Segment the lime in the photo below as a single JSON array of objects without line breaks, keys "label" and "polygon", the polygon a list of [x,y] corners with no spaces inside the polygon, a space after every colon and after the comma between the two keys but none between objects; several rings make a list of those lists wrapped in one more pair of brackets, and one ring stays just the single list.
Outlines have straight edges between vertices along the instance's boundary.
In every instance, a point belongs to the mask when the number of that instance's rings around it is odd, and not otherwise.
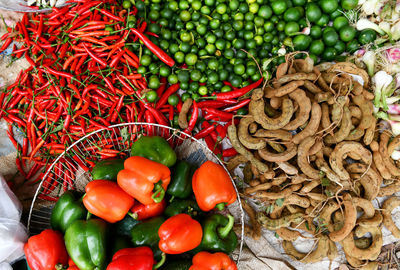
[{"label": "lime", "polygon": [[337,53],[336,49],[332,47],[327,47],[329,48],[326,48],[322,54],[322,56],[321,56],[324,60],[329,61],[330,61],[334,60],[337,54]]},{"label": "lime", "polygon": [[329,22],[329,16],[326,14],[322,14],[322,16],[320,18],[316,23],[318,25],[322,27],[327,25]]},{"label": "lime", "polygon": [[309,50],[309,52],[316,55],[321,55],[323,53],[325,46],[322,40],[314,40],[313,42],[312,40]]},{"label": "lime", "polygon": [[333,12],[338,8],[338,4],[337,0],[321,0],[320,3],[321,9],[322,7],[323,12],[329,14]]},{"label": "lime", "polygon": [[374,30],[370,29],[365,29],[361,31],[358,38],[359,42],[363,45],[373,42],[376,38],[376,32]]},{"label": "lime", "polygon": [[301,18],[301,14],[298,8],[293,7],[288,9],[287,9],[284,14],[283,17],[286,22],[290,22],[293,21],[293,22],[297,21]]},{"label": "lime", "polygon": [[321,37],[322,35],[322,30],[320,26],[316,25],[315,25],[311,27],[310,31],[310,35],[313,39],[317,39]]},{"label": "lime", "polygon": [[341,0],[341,5],[344,10],[350,10],[355,8],[358,4],[358,0]]},{"label": "lime", "polygon": [[309,54],[309,56],[314,62],[315,63],[319,62],[318,61],[318,57],[317,56],[313,54]]},{"label": "lime", "polygon": [[343,15],[343,11],[341,9],[337,9],[337,10],[331,13],[330,15],[330,19],[333,20],[338,17]]},{"label": "lime", "polygon": [[343,26],[339,31],[340,35],[340,39],[345,42],[348,42],[354,39],[356,34],[356,29],[348,25],[347,26]]},{"label": "lime", "polygon": [[323,33],[323,40],[325,44],[325,45],[330,46],[334,46],[338,40],[339,37],[335,30],[330,30]]},{"label": "lime", "polygon": [[271,5],[273,12],[277,15],[283,14],[286,11],[287,7],[287,3],[284,1],[278,0],[280,1],[275,1],[271,3]]},{"label": "lime", "polygon": [[340,55],[345,51],[346,47],[345,43],[343,41],[339,40],[334,46],[335,50],[336,48],[337,54],[338,55]]},{"label": "lime", "polygon": [[350,53],[354,53],[356,51],[360,48],[360,46],[357,40],[355,39],[352,40],[346,44],[346,51]]},{"label": "lime", "polygon": [[307,0],[292,0],[294,6],[304,6],[307,2]]},{"label": "lime", "polygon": [[349,23],[347,18],[343,16],[338,16],[340,17],[336,17],[333,22],[333,27],[334,27],[336,31],[338,31],[343,27],[347,25],[349,25]]},{"label": "lime", "polygon": [[303,34],[296,36],[293,40],[293,44],[295,49],[298,50],[305,50],[309,47],[312,40],[311,37],[307,36]]},{"label": "lime", "polygon": [[307,19],[311,22],[316,22],[321,18],[322,14],[321,9],[314,3],[308,3],[306,7],[306,15]]},{"label": "lime", "polygon": [[297,22],[288,22],[286,25],[284,30],[286,35],[288,36],[292,36],[291,35],[296,33],[299,32],[300,28]]}]

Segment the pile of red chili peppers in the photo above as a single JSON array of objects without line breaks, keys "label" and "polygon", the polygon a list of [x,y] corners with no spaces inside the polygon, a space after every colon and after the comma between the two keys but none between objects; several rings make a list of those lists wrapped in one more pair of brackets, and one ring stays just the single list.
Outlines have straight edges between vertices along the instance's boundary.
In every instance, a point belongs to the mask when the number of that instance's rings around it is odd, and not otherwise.
[{"label": "pile of red chili peppers", "polygon": [[[105,128],[113,124],[128,122],[147,122],[170,126],[176,114],[181,111],[182,101],[175,107],[167,103],[168,97],[179,90],[179,83],[167,87],[166,80],[161,79],[161,85],[157,92],[160,99],[155,103],[149,103],[144,97],[147,90],[146,79],[136,72],[139,65],[140,53],[134,53],[125,46],[140,41],[162,61],[170,66],[174,66],[174,60],[150,41],[146,35],[158,36],[146,31],[146,22],[137,17],[137,29],[125,27],[130,17],[136,15],[137,9],[124,10],[116,0],[101,0],[95,1],[73,0],[71,5],[61,8],[54,8],[50,14],[25,14],[21,22],[18,22],[14,29],[8,27],[8,33],[0,38],[5,41],[0,49],[2,53],[13,41],[22,42],[22,47],[18,48],[14,45],[13,56],[19,58],[24,56],[30,64],[29,68],[20,72],[15,82],[0,94],[0,117],[19,128],[25,135],[22,147],[17,143],[10,127],[8,135],[20,154],[16,161],[21,174],[32,183],[41,179],[42,174],[32,179],[40,170],[45,171],[48,163],[75,141],[95,130]],[[204,138],[209,148],[221,156],[226,157],[237,155],[233,148],[222,150],[220,142],[226,137],[227,129],[236,111],[249,103],[250,99],[237,99],[261,84],[262,79],[251,85],[225,93],[216,94],[215,99],[198,102],[193,102],[191,117],[186,133],[192,133],[198,121],[200,109],[205,119],[202,123],[200,131],[194,136],[198,139]],[[101,157],[108,158],[115,156],[111,148],[94,149]],[[33,166],[27,166],[27,160],[35,162]],[[223,126],[220,122],[227,122]]]}]

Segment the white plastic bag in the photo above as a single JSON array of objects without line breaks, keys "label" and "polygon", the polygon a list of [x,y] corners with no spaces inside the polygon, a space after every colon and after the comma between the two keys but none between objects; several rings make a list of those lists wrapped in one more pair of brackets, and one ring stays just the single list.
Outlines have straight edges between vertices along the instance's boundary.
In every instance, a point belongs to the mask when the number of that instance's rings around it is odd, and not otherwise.
[{"label": "white plastic bag", "polygon": [[0,175],[0,270],[5,269],[9,269],[7,264],[11,264],[21,258],[24,254],[23,247],[28,238],[27,231],[24,225],[20,223],[20,220],[22,211],[22,207],[19,201],[13,192],[9,188],[4,178]]}]

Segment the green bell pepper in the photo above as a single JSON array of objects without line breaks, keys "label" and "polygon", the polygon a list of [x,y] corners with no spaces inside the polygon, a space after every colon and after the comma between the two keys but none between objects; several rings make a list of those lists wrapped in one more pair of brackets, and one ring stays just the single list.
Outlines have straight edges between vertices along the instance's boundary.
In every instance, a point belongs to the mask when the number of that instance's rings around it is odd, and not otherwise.
[{"label": "green bell pepper", "polygon": [[139,224],[141,222],[137,220],[128,215],[125,218],[118,222],[114,224],[113,225],[113,232],[117,235],[121,236],[125,236],[130,237],[132,228]]},{"label": "green bell pepper", "polygon": [[87,221],[81,220],[76,221],[69,226],[64,237],[66,246],[68,253],[80,270],[102,270],[106,269],[107,263],[107,225],[103,220],[97,219],[91,219]]},{"label": "green bell pepper", "polygon": [[231,215],[224,216],[220,214],[215,214],[205,219],[202,223],[203,231],[203,236],[201,244],[197,248],[192,251],[196,253],[203,250],[207,251],[218,252],[223,252],[228,254],[232,253],[238,244],[238,240],[236,235],[233,230],[234,222],[234,217]]},{"label": "green bell pepper", "polygon": [[110,160],[103,160],[96,163],[91,172],[91,173],[93,180],[106,180],[117,181],[117,176],[119,172],[120,171],[124,169],[124,161],[126,160],[120,159],[112,159]]},{"label": "green bell pepper", "polygon": [[174,166],[177,157],[175,152],[164,138],[157,136],[141,136],[137,141],[133,143],[132,150],[131,152],[132,156],[141,156],[159,163],[163,164],[168,167]]},{"label": "green bell pepper", "polygon": [[161,267],[161,270],[189,270],[189,269],[192,265],[192,261],[189,259],[173,259],[166,263],[165,265]]},{"label": "green bell pepper", "polygon": [[165,218],[158,216],[160,217],[155,217],[144,221],[138,224],[131,229],[131,239],[134,246],[148,246],[153,250],[156,260],[160,260],[162,252],[160,250],[158,246],[160,239],[158,235],[158,231],[161,226],[165,221]]},{"label": "green bell pepper", "polygon": [[67,191],[61,196],[55,205],[52,211],[51,216],[50,223],[51,221],[51,226],[54,230],[58,230],[64,233],[67,229],[74,221],[86,218],[87,212],[83,204],[81,199],[76,199],[76,194],[70,191]]},{"label": "green bell pepper", "polygon": [[113,236],[113,241],[111,241],[111,247],[110,260],[114,254],[118,251],[125,248],[129,248],[132,247],[132,243],[130,242],[128,238],[121,236]]},{"label": "green bell pepper", "polygon": [[170,195],[181,199],[185,199],[189,197],[193,193],[192,188],[192,177],[194,173],[195,169],[191,164],[185,161],[178,161],[171,170],[172,174],[171,175],[171,181],[166,192]]},{"label": "green bell pepper", "polygon": [[192,218],[197,217],[202,214],[202,212],[198,205],[196,201],[192,200],[188,200],[174,199],[166,208],[164,211],[164,215],[168,217],[170,217],[183,213],[190,215]]}]

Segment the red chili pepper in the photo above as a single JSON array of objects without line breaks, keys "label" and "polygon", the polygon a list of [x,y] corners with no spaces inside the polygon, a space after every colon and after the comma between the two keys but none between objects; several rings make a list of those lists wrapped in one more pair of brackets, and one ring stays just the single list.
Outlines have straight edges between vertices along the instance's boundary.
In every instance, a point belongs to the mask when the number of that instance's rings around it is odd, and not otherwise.
[{"label": "red chili pepper", "polygon": [[194,134],[194,138],[199,139],[203,138],[207,136],[212,132],[215,130],[215,126],[213,125],[212,125],[208,126],[209,127],[203,129],[195,135]]},{"label": "red chili pepper", "polygon": [[264,78],[260,78],[258,81],[251,84],[240,89],[235,90],[233,91],[221,93],[217,93],[215,96],[217,100],[233,99],[236,98],[243,96],[260,85],[262,83],[263,79]]},{"label": "red chili pepper", "polygon": [[230,157],[234,156],[238,154],[236,150],[233,148],[227,148],[229,149],[224,149],[222,152],[222,156],[225,157]]},{"label": "red chili pepper", "polygon": [[219,108],[228,105],[232,104],[236,104],[238,102],[235,100],[223,100],[219,101],[215,100],[207,100],[205,101],[199,102],[198,105],[199,108]]},{"label": "red chili pepper", "polygon": [[6,39],[6,40],[0,48],[0,53],[6,50],[10,44],[11,44],[13,40],[12,38],[10,38]]},{"label": "red chili pepper", "polygon": [[168,126],[168,122],[164,115],[160,112],[146,103],[145,105],[144,103],[144,107],[151,112],[155,119],[156,119],[157,123],[163,125]]},{"label": "red chili pepper", "polygon": [[129,29],[144,43],[146,47],[152,51],[160,60],[166,64],[171,67],[175,65],[175,61],[157,46],[152,42],[151,42],[149,38],[148,38],[142,33],[136,29],[134,28]]},{"label": "red chili pepper", "polygon": [[246,99],[239,102],[239,103],[233,106],[223,109],[223,111],[228,112],[232,112],[237,110],[249,104],[251,100],[252,99]]},{"label": "red chili pepper", "polygon": [[197,103],[194,99],[193,101],[193,110],[191,119],[189,120],[188,127],[189,128],[185,129],[185,132],[190,133],[191,133],[195,126],[197,122],[199,112],[198,108]]},{"label": "red chili pepper", "polygon": [[158,109],[166,103],[170,95],[174,94],[175,92],[179,90],[180,86],[180,84],[178,83],[171,85],[164,93],[159,100],[156,105],[157,110]]},{"label": "red chili pepper", "polygon": [[204,108],[204,110],[208,113],[205,117],[206,120],[208,120],[214,117],[215,117],[219,118],[222,121],[228,121],[232,119],[233,115],[233,114],[217,110],[218,109],[210,108]]}]

